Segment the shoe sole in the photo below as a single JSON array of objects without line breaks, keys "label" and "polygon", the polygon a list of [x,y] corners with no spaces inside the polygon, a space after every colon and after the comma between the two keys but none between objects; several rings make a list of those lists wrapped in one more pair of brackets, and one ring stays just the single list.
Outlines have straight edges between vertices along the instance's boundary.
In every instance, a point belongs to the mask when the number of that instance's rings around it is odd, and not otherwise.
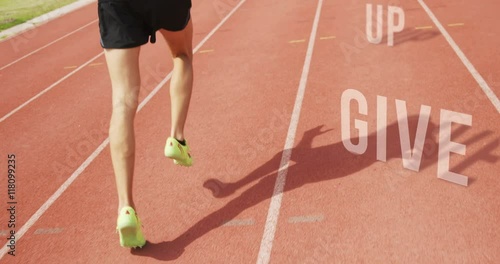
[{"label": "shoe sole", "polygon": [[136,239],[136,235],[137,231],[135,227],[124,227],[122,228],[117,230],[119,234],[120,238],[120,244],[122,247],[131,248],[137,248],[137,247],[141,248],[145,245],[146,241],[139,241]]}]

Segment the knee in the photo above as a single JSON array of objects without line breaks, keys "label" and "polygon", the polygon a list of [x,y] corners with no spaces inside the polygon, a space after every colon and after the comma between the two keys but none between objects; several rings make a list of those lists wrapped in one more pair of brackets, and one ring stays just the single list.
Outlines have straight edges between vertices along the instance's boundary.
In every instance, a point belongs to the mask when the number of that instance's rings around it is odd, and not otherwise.
[{"label": "knee", "polygon": [[179,59],[185,62],[189,62],[189,64],[192,60],[193,55],[192,52],[184,51],[180,52],[177,52],[172,54],[172,56],[174,60]]},{"label": "knee", "polygon": [[118,95],[113,97],[113,114],[117,114],[122,113],[124,114],[135,113],[138,107],[139,103],[138,94],[136,93],[130,93],[128,94],[124,94]]},{"label": "knee", "polygon": [[132,143],[129,139],[128,141],[122,134],[124,132],[118,129],[120,128],[116,127],[110,126],[109,134],[110,142],[110,146],[112,153],[118,157],[122,158],[126,158],[135,156],[135,146],[134,139],[132,139]]}]

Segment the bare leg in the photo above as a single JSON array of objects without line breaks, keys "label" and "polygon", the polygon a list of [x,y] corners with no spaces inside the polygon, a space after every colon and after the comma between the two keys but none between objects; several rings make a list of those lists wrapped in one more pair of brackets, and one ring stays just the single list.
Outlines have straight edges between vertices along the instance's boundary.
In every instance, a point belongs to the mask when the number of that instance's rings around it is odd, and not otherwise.
[{"label": "bare leg", "polygon": [[193,29],[192,22],[191,19],[184,30],[175,32],[161,30],[161,32],[168,44],[170,48],[173,60],[174,67],[170,84],[171,108],[171,113],[172,117],[171,122],[171,136],[179,140],[184,140],[184,127],[187,116],[192,91],[193,81],[193,72],[192,61],[193,57],[192,50],[192,39]]},{"label": "bare leg", "polygon": [[138,104],[138,98],[140,86],[140,75],[138,62],[140,47],[129,49],[106,49],[105,52],[107,64],[112,84],[112,114],[109,133],[111,154],[114,171],[119,202],[118,211],[125,206],[132,206],[135,210],[132,194],[132,187],[134,168],[135,154],[134,120]]}]

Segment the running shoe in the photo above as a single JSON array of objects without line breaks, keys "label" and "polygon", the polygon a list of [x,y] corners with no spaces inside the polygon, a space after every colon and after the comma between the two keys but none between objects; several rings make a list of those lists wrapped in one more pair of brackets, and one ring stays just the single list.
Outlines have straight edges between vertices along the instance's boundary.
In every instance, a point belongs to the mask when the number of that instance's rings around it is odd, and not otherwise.
[{"label": "running shoe", "polygon": [[189,147],[187,141],[185,141],[185,145],[183,145],[176,140],[175,138],[171,137],[169,137],[166,142],[164,153],[166,157],[173,159],[173,162],[178,165],[184,166],[188,167],[193,165],[193,160],[189,152]]},{"label": "running shoe", "polygon": [[141,248],[145,245],[146,241],[142,232],[141,223],[134,209],[131,207],[125,206],[127,207],[122,208],[119,214],[117,221],[117,231],[119,234],[120,239],[120,243],[121,247],[134,248],[138,247]]}]

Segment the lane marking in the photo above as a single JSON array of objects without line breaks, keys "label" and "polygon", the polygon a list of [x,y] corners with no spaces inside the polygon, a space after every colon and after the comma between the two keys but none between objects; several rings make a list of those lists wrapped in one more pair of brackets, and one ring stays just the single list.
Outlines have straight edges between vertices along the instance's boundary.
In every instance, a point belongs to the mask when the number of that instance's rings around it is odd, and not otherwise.
[{"label": "lane marking", "polygon": [[418,1],[422,7],[426,12],[434,23],[438,28],[449,44],[463,63],[473,77],[479,85],[488,98],[492,103],[498,112],[500,113],[500,101],[480,74],[475,68],[462,51],[439,21],[428,7],[422,0],[418,0]]},{"label": "lane marking", "polygon": [[300,43],[305,42],[305,39],[302,39],[298,40],[292,40],[288,42],[292,44],[293,43]]},{"label": "lane marking", "polygon": [[434,27],[432,26],[418,26],[420,27],[415,27],[416,30],[420,30],[431,29]]},{"label": "lane marking", "polygon": [[34,233],[35,235],[48,234],[54,234],[61,233],[63,229],[64,228],[39,228],[41,229],[37,229]]},{"label": "lane marking", "polygon": [[68,74],[40,92],[36,95],[7,114],[1,118],[0,119],[0,123],[4,121],[9,117],[23,108],[33,101],[41,96],[59,84],[73,75],[99,57],[105,53],[103,52],[102,52],[97,55],[74,70]]},{"label": "lane marking", "polygon": [[251,218],[249,219],[234,219],[227,221],[224,222],[223,226],[248,226],[253,225],[255,224],[255,220]]},{"label": "lane marking", "polygon": [[97,62],[99,63],[93,63],[88,65],[89,67],[102,65],[104,63],[100,62]]},{"label": "lane marking", "polygon": [[301,77],[293,110],[281,160],[277,177],[266,220],[266,222],[257,260],[257,264],[267,264],[270,260],[271,251],[276,230],[277,223],[281,205],[283,192],[295,138],[297,128],[300,116],[301,109],[307,82],[314,46],[323,0],[318,0],[318,4],[309,40]]},{"label": "lane marking", "polygon": [[449,27],[462,26],[464,26],[464,23],[451,23],[453,24],[448,24]]},{"label": "lane marking", "polygon": [[325,40],[334,39],[337,37],[335,36],[323,36],[325,37],[320,37],[320,40]]},{"label": "lane marking", "polygon": [[289,223],[304,223],[319,222],[323,220],[324,218],[325,217],[321,214],[319,215],[300,216],[290,217],[288,220]]},{"label": "lane marking", "polygon": [[37,30],[37,27],[64,15],[81,8],[97,0],[78,0],[70,4],[61,7],[54,10],[31,19],[23,23],[2,31],[0,31],[0,38],[5,39],[11,39],[21,34],[31,30]]},{"label": "lane marking", "polygon": [[[78,177],[103,150],[109,143],[109,136],[100,144],[92,154],[88,157],[56,191],[29,219],[16,233],[16,241],[19,241],[24,235],[50,207],[61,195]],[[210,33],[194,48],[193,53],[196,53],[210,38],[239,8],[247,0],[241,0],[233,9],[232,11],[228,13]],[[137,112],[139,112],[151,99],[166,83],[171,78],[172,70],[139,105]],[[0,260],[6,254],[9,248],[6,246],[10,243],[7,242],[0,250]]]},{"label": "lane marking", "polygon": [[81,30],[98,21],[98,19],[95,19],[89,23],[65,35],[41,47],[31,52],[12,62],[1,67],[0,70],[0,71],[24,59],[47,47],[48,47],[57,42]]},{"label": "lane marking", "polygon": [[64,69],[73,69],[79,67],[77,66],[68,66],[64,67]]},{"label": "lane marking", "polygon": [[212,52],[215,50],[213,49],[209,49],[205,50],[202,50],[197,53],[201,53],[199,54],[203,53],[207,53]]}]

